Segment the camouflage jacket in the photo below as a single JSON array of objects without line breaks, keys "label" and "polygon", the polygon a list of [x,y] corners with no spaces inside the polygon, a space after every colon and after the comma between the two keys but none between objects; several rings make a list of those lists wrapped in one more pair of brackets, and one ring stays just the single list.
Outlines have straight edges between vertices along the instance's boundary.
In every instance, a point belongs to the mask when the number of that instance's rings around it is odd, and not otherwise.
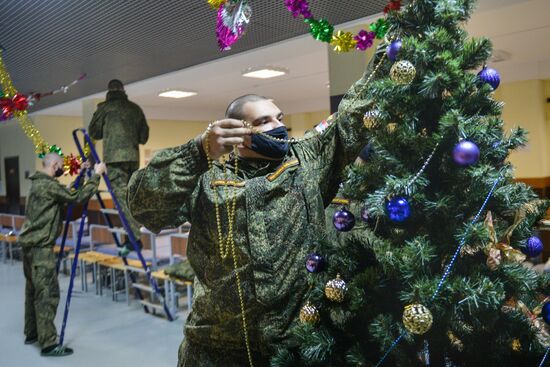
[{"label": "camouflage jacket", "polygon": [[[370,104],[356,92],[364,83],[364,77],[351,88],[340,105],[339,112],[328,119],[330,126],[323,134],[311,135],[310,139],[292,145],[290,151],[282,161],[269,161],[238,158],[239,170],[237,178],[234,174],[234,167],[228,164],[229,172],[225,181],[221,164],[214,164],[213,170],[208,170],[207,160],[197,139],[181,146],[159,152],[146,167],[134,173],[130,182],[128,197],[130,209],[134,217],[152,231],[157,232],[164,228],[177,227],[188,220],[192,225],[187,253],[188,258],[196,274],[194,304],[186,324],[186,337],[197,343],[236,349],[244,349],[239,300],[231,255],[222,261],[217,238],[214,189],[218,192],[224,233],[227,233],[226,206],[234,193],[237,201],[234,235],[236,244],[236,254],[242,285],[252,347],[267,352],[274,345],[288,339],[290,324],[296,320],[307,293],[305,261],[307,255],[315,251],[317,241],[326,235],[325,210],[337,192],[343,168],[354,159],[367,140],[367,131],[363,125],[363,116]],[[232,179],[240,182],[235,186],[227,186]]]},{"label": "camouflage jacket", "polygon": [[104,143],[103,148],[103,158],[106,163],[129,162],[139,162],[139,144],[145,144],[149,136],[149,128],[144,115],[140,107],[136,104],[128,100],[127,95],[121,91],[109,91],[107,95],[106,101],[99,104],[94,114],[89,126],[89,135],[93,138],[98,140],[103,139]]},{"label": "camouflage jacket", "polygon": [[57,237],[59,236],[62,226],[62,210],[63,204],[74,203],[82,203],[87,201],[92,195],[96,193],[100,179],[100,175],[93,175],[83,186],[76,190],[71,190],[59,183],[56,179],[41,172],[37,172],[29,178],[33,181],[32,182],[26,207],[26,218],[19,237],[19,242],[24,246],[31,246],[42,247],[53,246]]}]

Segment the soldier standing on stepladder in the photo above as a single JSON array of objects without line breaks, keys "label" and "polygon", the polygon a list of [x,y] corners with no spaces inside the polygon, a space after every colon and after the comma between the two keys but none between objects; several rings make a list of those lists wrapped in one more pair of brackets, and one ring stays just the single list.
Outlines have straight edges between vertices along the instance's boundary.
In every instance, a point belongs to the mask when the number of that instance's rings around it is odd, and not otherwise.
[{"label": "soldier standing on stepladder", "polygon": [[[103,150],[103,159],[109,169],[109,177],[114,193],[118,200],[127,219],[134,237],[139,241],[140,237],[140,224],[133,218],[128,209],[126,202],[127,185],[131,176],[139,167],[139,144],[145,144],[149,136],[149,128],[143,112],[139,106],[128,100],[122,81],[114,79],[109,82],[108,91],[105,102],[99,104],[89,126],[89,135],[94,139],[103,139],[104,143]],[[119,254],[125,258],[133,248],[127,238]],[[141,242],[137,243],[141,249]]]}]

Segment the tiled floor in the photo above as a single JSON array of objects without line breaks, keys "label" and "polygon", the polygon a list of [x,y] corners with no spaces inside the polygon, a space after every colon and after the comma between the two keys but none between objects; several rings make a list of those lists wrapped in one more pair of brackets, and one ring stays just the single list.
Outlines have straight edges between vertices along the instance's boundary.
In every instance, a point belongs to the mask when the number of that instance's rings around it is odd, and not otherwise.
[{"label": "tiled floor", "polygon": [[[112,302],[110,295],[96,296],[94,292],[84,293],[80,292],[80,282],[77,282],[71,304],[69,320],[66,331],[65,345],[72,347],[75,351],[74,355],[61,358],[42,358],[37,344],[29,346],[23,344],[24,294],[24,279],[21,262],[16,261],[14,265],[0,263],[0,367],[46,367],[50,366],[107,367],[175,367],[177,363],[177,351],[183,336],[183,325],[187,314],[180,313],[177,320],[173,322],[145,314],[135,302],[129,307],[123,299],[116,303]],[[61,299],[57,314],[56,325],[60,331],[69,277],[62,274],[59,278],[61,290]]]}]

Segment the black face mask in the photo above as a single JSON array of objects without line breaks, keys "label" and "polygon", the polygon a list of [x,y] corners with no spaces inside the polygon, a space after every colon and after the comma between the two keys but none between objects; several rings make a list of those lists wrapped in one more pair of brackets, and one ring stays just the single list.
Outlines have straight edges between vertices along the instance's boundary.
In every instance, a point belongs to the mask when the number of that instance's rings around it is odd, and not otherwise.
[{"label": "black face mask", "polygon": [[[258,153],[263,155],[267,157],[279,159],[285,157],[289,149],[289,144],[286,142],[280,142],[271,140],[259,134],[253,134],[251,138],[251,149]],[[277,128],[276,128],[263,133],[270,136],[276,138],[288,140],[288,133],[286,127],[282,126]]]},{"label": "black face mask", "polygon": [[60,177],[64,174],[64,170],[62,168],[58,168],[55,172],[55,174],[54,172],[55,177]]}]

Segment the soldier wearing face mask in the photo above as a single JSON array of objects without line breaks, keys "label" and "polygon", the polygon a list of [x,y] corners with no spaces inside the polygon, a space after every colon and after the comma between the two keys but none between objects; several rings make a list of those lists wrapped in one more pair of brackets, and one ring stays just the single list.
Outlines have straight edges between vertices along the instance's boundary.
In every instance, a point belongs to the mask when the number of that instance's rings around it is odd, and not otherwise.
[{"label": "soldier wearing face mask", "polygon": [[86,183],[76,190],[71,190],[60,184],[56,178],[64,174],[62,157],[55,153],[49,153],[43,159],[42,163],[43,169],[30,177],[32,182],[25,213],[26,218],[19,237],[19,241],[23,250],[23,267],[26,280],[25,295],[25,322],[24,333],[26,337],[25,344],[31,344],[38,342],[42,348],[41,355],[46,356],[63,356],[72,354],[72,349],[57,344],[57,334],[54,321],[59,300],[59,288],[56,271],[56,258],[53,251],[54,244],[61,231],[62,225],[62,208],[64,204],[84,203],[97,191],[101,174],[106,171],[105,164],[101,163],[95,166],[95,174]]},{"label": "soldier wearing face mask", "polygon": [[[225,119],[213,123],[205,133],[184,145],[159,152],[146,167],[133,175],[129,185],[128,199],[131,212],[137,220],[154,232],[170,227],[176,227],[187,221],[192,224],[187,255],[196,274],[193,308],[185,325],[185,340],[180,348],[179,367],[221,366],[232,367],[248,365],[248,354],[243,331],[241,307],[244,307],[251,355],[255,366],[268,366],[270,356],[277,345],[287,342],[291,325],[297,321],[300,309],[307,300],[307,272],[304,265],[307,255],[315,251],[317,242],[326,235],[324,209],[328,206],[338,190],[343,168],[354,160],[367,140],[367,130],[363,125],[363,116],[369,104],[358,92],[365,82],[365,77],[353,86],[340,105],[340,111],[326,122],[328,126],[323,134],[311,134],[307,140],[289,144],[282,111],[270,100],[257,95],[245,95],[235,100],[228,106]],[[219,230],[224,237],[231,231],[237,267],[235,271],[232,255],[222,256],[229,248],[219,241]],[[235,145],[238,153],[231,154],[225,168],[216,160],[223,155],[233,151]],[[241,292],[237,289],[236,272],[240,276]],[[209,171],[208,156],[214,163]],[[234,206],[236,214],[228,216]]]}]

